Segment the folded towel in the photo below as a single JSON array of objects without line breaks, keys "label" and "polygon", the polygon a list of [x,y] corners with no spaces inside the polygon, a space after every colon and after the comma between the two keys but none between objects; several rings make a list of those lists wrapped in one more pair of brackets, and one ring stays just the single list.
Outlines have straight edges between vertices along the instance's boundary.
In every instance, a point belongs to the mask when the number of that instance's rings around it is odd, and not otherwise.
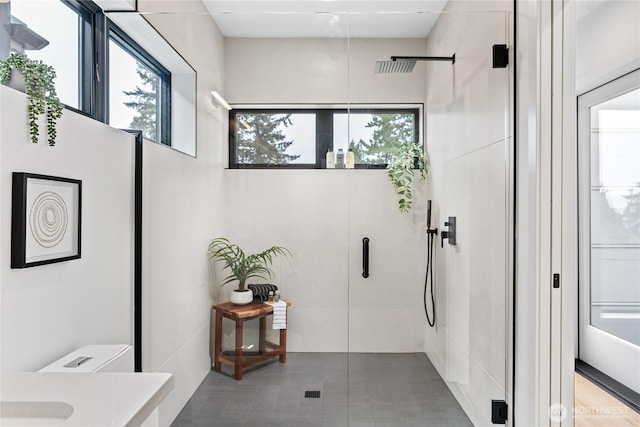
[{"label": "folded towel", "polygon": [[274,330],[279,329],[286,329],[286,323],[287,303],[282,300],[272,303],[265,303],[273,306],[273,324],[272,326]]}]

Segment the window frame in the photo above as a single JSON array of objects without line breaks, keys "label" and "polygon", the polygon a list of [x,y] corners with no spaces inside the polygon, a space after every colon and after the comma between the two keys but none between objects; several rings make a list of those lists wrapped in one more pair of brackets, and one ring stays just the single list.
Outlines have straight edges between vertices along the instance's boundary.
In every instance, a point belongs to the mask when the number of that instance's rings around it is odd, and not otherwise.
[{"label": "window frame", "polygon": [[156,121],[159,125],[158,133],[159,141],[153,141],[164,145],[171,146],[171,73],[158,61],[114,23],[108,19],[106,21],[105,40],[106,64],[105,81],[105,98],[106,102],[105,123],[109,124],[109,112],[111,107],[109,104],[109,84],[110,76],[108,71],[109,61],[109,42],[113,40],[116,44],[135,59],[149,69],[160,78],[160,84],[158,90],[158,102],[156,106]]},{"label": "window frame", "polygon": [[[578,300],[577,305],[578,323],[577,327],[578,339],[577,358],[583,362],[594,366],[606,376],[623,383],[627,375],[624,367],[629,366],[635,356],[630,350],[633,344],[629,345],[629,341],[598,325],[593,320],[593,305],[592,294],[594,293],[593,266],[593,248],[617,249],[638,247],[636,243],[593,243],[592,222],[592,192],[603,187],[599,185],[594,186],[592,180],[592,132],[591,109],[594,107],[630,92],[640,89],[639,79],[640,69],[636,69],[585,92],[576,97],[577,120],[578,192],[578,210],[577,214],[578,228]],[[613,306],[626,300],[597,301],[601,307]],[[617,355],[616,363],[609,363],[606,352]],[[637,301],[633,301],[627,306],[632,307]],[[597,367],[594,362],[600,363]],[[621,371],[618,367],[623,367]]]},{"label": "window frame", "polygon": [[93,66],[97,58],[98,44],[97,42],[100,24],[101,10],[95,3],[78,0],[59,0],[63,5],[67,6],[70,10],[78,15],[78,38],[76,46],[78,50],[78,92],[77,107],[63,103],[65,108],[80,114],[91,117],[100,119],[101,117],[95,107],[96,91],[96,77],[97,68]]},{"label": "window frame", "polygon": [[[414,135],[416,144],[424,145],[421,137],[423,104],[411,103],[412,104],[374,105],[356,105],[344,106],[340,105],[320,106],[306,106],[302,105],[288,106],[238,106],[229,111],[229,127],[228,160],[229,169],[325,169],[325,156],[328,150],[334,146],[333,135],[333,118],[335,114],[364,114],[409,113],[414,114]],[[316,163],[275,164],[238,163],[236,157],[236,132],[238,127],[236,116],[244,113],[263,114],[267,113],[278,114],[316,114]],[[355,164],[354,169],[385,169],[388,164]]]},{"label": "window frame", "polygon": [[[78,107],[64,104],[64,108],[109,125],[109,57],[108,46],[111,34],[115,34],[118,39],[116,43],[135,58],[160,76],[161,82],[159,90],[159,139],[157,143],[172,147],[172,75],[170,71],[136,42],[123,30],[110,20],[98,5],[92,1],[76,0],[57,0],[78,15],[78,39],[75,45],[78,50]],[[189,68],[193,68],[182,58],[184,62]],[[165,40],[168,46],[175,51],[171,45]],[[178,150],[187,154],[195,156],[184,151]]]},{"label": "window frame", "polygon": [[97,16],[101,10],[92,2],[82,2],[78,0],[61,0],[62,3],[78,14],[78,79],[78,107],[69,106],[65,104],[65,107],[77,112],[91,115],[93,111],[92,103],[94,88],[94,67],[92,67],[93,60],[95,56],[95,32]]}]

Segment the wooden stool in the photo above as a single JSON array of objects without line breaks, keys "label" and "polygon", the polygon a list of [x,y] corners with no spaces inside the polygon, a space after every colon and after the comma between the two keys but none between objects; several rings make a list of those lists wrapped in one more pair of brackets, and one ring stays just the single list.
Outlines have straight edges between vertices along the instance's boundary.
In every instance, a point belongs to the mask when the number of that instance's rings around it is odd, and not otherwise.
[{"label": "wooden stool", "polygon": [[[215,315],[214,371],[220,371],[222,362],[227,365],[234,366],[234,377],[237,381],[242,379],[242,369],[273,357],[279,357],[280,363],[286,363],[286,329],[281,329],[279,336],[279,345],[266,340],[266,316],[273,314],[273,306],[262,303],[255,303],[244,305],[237,305],[230,303],[223,303],[212,306]],[[258,355],[247,360],[243,359],[243,324],[245,320],[249,320],[259,318],[259,344]],[[222,354],[222,327],[223,317],[235,321],[235,357],[230,357]],[[287,308],[292,304],[287,301]],[[267,348],[272,349],[267,352]]]}]

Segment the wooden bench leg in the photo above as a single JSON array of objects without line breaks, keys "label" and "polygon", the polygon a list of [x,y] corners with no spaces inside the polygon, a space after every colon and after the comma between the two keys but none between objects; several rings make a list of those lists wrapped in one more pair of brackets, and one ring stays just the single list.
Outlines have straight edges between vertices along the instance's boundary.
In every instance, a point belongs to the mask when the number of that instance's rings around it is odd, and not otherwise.
[{"label": "wooden bench leg", "polygon": [[236,334],[235,345],[236,349],[235,354],[235,369],[234,376],[236,380],[242,380],[243,356],[243,320],[239,319],[236,322]]},{"label": "wooden bench leg", "polygon": [[279,359],[280,363],[285,363],[286,361],[286,336],[287,330],[285,329],[281,329],[280,332],[280,340],[279,342],[281,354],[280,353]]},{"label": "wooden bench leg", "polygon": [[221,367],[221,362],[219,358],[221,354],[222,336],[222,326],[223,318],[221,310],[216,310],[215,321],[215,331],[214,354],[214,371],[220,371]]},{"label": "wooden bench leg", "polygon": [[264,317],[260,317],[259,322],[259,354],[264,354],[266,350],[266,317],[262,316]]}]

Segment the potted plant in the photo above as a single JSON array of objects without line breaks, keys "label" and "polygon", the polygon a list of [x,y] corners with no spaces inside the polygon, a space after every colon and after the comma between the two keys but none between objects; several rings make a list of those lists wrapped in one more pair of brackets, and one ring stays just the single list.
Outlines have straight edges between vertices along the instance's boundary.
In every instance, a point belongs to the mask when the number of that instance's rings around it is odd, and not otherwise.
[{"label": "potted plant", "polygon": [[38,118],[42,114],[46,114],[48,138],[49,145],[54,147],[57,134],[57,121],[62,115],[64,107],[57,95],[54,82],[56,75],[54,68],[38,60],[31,59],[23,54],[11,54],[6,60],[0,60],[0,84],[7,84],[11,78],[13,73],[18,72],[23,75],[25,83],[25,91],[29,99],[28,116],[31,141],[37,144],[39,136]]},{"label": "potted plant", "polygon": [[237,245],[230,242],[227,238],[220,237],[211,241],[208,248],[208,255],[210,259],[224,262],[223,269],[229,269],[231,274],[223,279],[222,286],[237,280],[239,285],[231,294],[231,302],[240,305],[252,302],[253,298],[253,294],[251,290],[245,288],[246,281],[250,278],[257,277],[265,279],[271,278],[274,274],[270,267],[275,257],[279,255],[290,256],[290,251],[283,247],[277,246],[273,246],[257,254],[246,255],[244,251]]},{"label": "potted plant", "polygon": [[412,184],[414,176],[414,169],[419,169],[421,181],[425,181],[428,171],[428,166],[424,154],[422,145],[414,143],[401,143],[396,157],[388,164],[386,172],[399,197],[399,209],[403,212],[408,212],[412,205]]}]

